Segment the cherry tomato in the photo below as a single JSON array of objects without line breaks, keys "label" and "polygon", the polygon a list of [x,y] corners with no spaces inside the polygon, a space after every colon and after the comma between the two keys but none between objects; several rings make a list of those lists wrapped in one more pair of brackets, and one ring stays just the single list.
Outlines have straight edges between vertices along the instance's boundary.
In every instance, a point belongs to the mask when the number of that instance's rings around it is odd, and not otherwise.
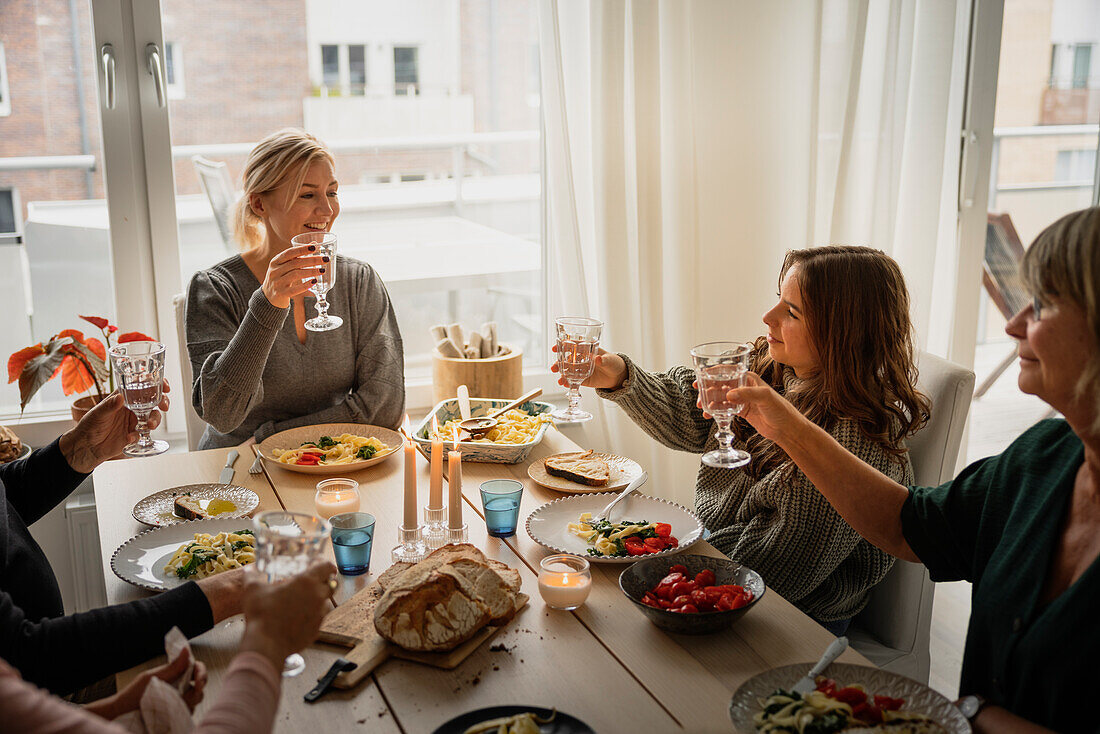
[{"label": "cherry tomato", "polygon": [[816,689],[828,696],[832,697],[835,693],[837,689],[836,680],[821,677],[816,684]]},{"label": "cherry tomato", "polygon": [[696,589],[690,593],[692,603],[701,611],[710,611],[713,609],[713,605],[708,599],[704,591],[700,589]]},{"label": "cherry tomato", "polygon": [[[654,530],[659,538],[668,538],[671,534],[671,525],[666,523],[656,523]],[[686,568],[680,567],[685,569],[680,573],[687,573]]]},{"label": "cherry tomato", "polygon": [[680,568],[684,568],[684,572],[683,573],[673,570],[659,582],[661,585],[668,584],[673,584],[686,579],[686,568],[682,566],[673,566],[673,569]]},{"label": "cherry tomato", "polygon": [[681,564],[676,564],[670,567],[669,574],[677,573],[686,576],[688,572],[686,567]]},{"label": "cherry tomato", "polygon": [[672,602],[672,607],[679,607],[692,602],[691,596],[687,594],[675,596]]},{"label": "cherry tomato", "polygon": [[656,587],[653,593],[659,598],[668,600],[672,598],[672,592],[673,584],[666,584],[662,583]]},{"label": "cherry tomato", "polygon": [[665,542],[660,538],[646,538],[644,541],[644,545],[648,552],[658,552],[665,549]]},{"label": "cherry tomato", "polygon": [[644,544],[642,540],[636,537],[623,538],[623,546],[631,556],[643,555],[647,552]]},{"label": "cherry tomato", "polygon": [[695,577],[696,583],[703,587],[709,586],[714,584],[716,580],[714,572],[709,569],[702,569]]},{"label": "cherry tomato", "polygon": [[673,606],[672,602],[666,599],[660,598],[659,597],[658,602],[659,607],[663,609],[671,609]]},{"label": "cherry tomato", "polygon": [[670,536],[665,539],[668,546],[673,548],[678,547],[678,540],[674,537]]},{"label": "cherry tomato", "polygon": [[676,583],[673,587],[673,592],[672,594],[673,598],[690,593],[698,588],[694,581],[683,581]]},{"label": "cherry tomato", "polygon": [[850,686],[838,689],[832,697],[837,700],[855,707],[856,705],[865,703],[867,699],[866,693],[861,689]]},{"label": "cherry tomato", "polygon": [[886,711],[893,711],[898,710],[904,705],[905,700],[901,698],[894,698],[883,695],[874,695],[874,704],[880,709]]},{"label": "cherry tomato", "polygon": [[856,718],[864,722],[871,723],[879,723],[883,721],[883,715],[881,709],[877,706],[873,704],[864,702],[856,704],[852,708],[852,715]]},{"label": "cherry tomato", "polygon": [[728,611],[737,608],[735,605],[735,600],[732,594],[722,594],[717,600],[714,606],[717,611]]},{"label": "cherry tomato", "polygon": [[684,613],[690,613],[694,614],[700,612],[692,603],[688,603],[672,610],[677,612]]}]

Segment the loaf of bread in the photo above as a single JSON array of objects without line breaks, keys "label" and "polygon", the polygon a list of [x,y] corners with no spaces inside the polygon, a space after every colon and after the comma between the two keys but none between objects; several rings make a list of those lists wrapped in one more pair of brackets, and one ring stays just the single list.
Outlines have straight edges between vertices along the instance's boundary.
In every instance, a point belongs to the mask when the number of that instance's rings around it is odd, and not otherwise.
[{"label": "loaf of bread", "polygon": [[9,462],[18,458],[23,450],[23,444],[17,435],[6,426],[0,426],[0,464]]},{"label": "loaf of bread", "polygon": [[581,453],[565,454],[546,458],[543,463],[548,474],[590,486],[604,486],[608,484],[610,477],[610,468],[607,462],[595,457],[592,449]]},{"label": "loaf of bread", "polygon": [[472,637],[487,624],[503,624],[515,614],[521,580],[518,571],[496,561],[489,560],[474,545],[446,545],[415,565],[384,574],[379,580],[385,591],[375,607],[374,620],[377,631],[386,639],[408,650],[425,651],[448,651]]}]

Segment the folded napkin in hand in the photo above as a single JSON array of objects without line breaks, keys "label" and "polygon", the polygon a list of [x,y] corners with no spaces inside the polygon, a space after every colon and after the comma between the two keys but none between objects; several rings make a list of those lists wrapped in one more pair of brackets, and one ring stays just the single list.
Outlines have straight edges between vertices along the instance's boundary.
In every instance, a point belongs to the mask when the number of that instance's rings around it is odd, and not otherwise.
[{"label": "folded napkin in hand", "polygon": [[[195,661],[192,657],[184,674],[171,683],[154,676],[146,687],[137,710],[131,711],[115,719],[114,723],[133,734],[188,734],[194,727],[191,711],[181,695],[191,683]],[[190,646],[185,636],[177,627],[173,627],[165,636],[165,648],[168,660],[176,660],[180,654],[190,653]]]}]

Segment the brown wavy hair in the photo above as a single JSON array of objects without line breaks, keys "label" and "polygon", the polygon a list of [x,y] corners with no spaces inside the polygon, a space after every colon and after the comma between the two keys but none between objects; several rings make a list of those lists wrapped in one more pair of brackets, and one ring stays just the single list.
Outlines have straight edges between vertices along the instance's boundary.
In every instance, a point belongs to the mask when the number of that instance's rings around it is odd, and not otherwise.
[{"label": "brown wavy hair", "polygon": [[[916,389],[917,371],[914,358],[913,329],[909,316],[910,300],[901,270],[894,260],[881,251],[865,247],[829,246],[787,251],[779,279],[780,284],[793,267],[801,291],[803,313],[810,341],[820,358],[820,368],[791,390],[784,388],[784,366],[771,357],[765,336],[755,340],[752,370],[813,422],[830,433],[842,419],[853,420],[864,437],[880,446],[899,463],[908,452],[902,441],[928,422],[931,401]],[[778,445],[756,433],[744,419],[737,419],[735,428],[752,454],[751,473],[757,478],[790,460]]]}]

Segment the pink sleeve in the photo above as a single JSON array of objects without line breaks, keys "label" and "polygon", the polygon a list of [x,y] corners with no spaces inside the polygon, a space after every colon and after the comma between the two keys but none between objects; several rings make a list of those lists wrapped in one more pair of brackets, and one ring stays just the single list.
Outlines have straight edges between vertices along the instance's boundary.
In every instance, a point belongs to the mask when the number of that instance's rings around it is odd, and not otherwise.
[{"label": "pink sleeve", "polygon": [[235,656],[219,689],[215,694],[217,698],[191,734],[239,734],[243,732],[272,732],[280,695],[281,675],[266,658],[256,652],[243,652]]},{"label": "pink sleeve", "polygon": [[23,734],[126,734],[125,730],[22,680],[18,673],[5,662],[0,661],[0,717],[5,731],[17,731]]}]

